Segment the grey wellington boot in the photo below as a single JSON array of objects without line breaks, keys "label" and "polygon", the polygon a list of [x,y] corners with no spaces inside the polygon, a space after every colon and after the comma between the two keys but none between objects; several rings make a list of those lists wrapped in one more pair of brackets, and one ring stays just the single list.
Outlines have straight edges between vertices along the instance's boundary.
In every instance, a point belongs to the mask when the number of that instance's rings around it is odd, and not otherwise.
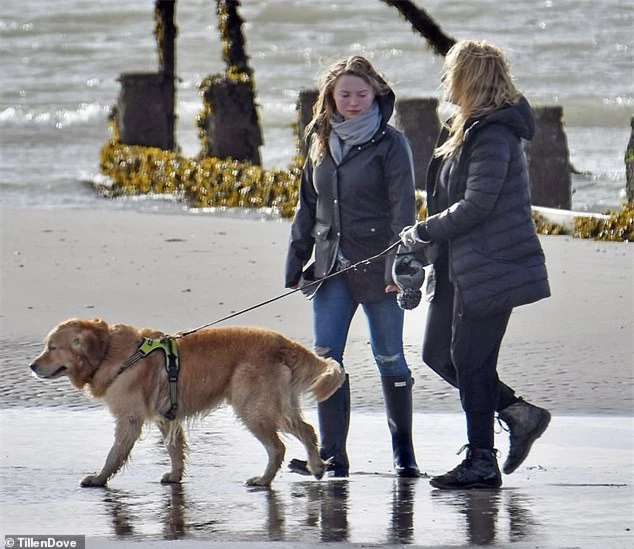
[{"label": "grey wellington boot", "polygon": [[459,453],[466,448],[467,452],[466,458],[454,469],[443,475],[434,477],[429,481],[433,487],[443,489],[497,489],[502,485],[502,481],[496,458],[497,450],[493,449],[478,449],[465,445]]},{"label": "grey wellington boot", "polygon": [[552,415],[546,410],[533,405],[519,398],[518,401],[506,407],[498,413],[498,418],[507,425],[510,435],[510,446],[508,456],[503,466],[503,473],[508,474],[513,473],[524,461],[528,455],[533,443],[542,435],[548,426]]}]

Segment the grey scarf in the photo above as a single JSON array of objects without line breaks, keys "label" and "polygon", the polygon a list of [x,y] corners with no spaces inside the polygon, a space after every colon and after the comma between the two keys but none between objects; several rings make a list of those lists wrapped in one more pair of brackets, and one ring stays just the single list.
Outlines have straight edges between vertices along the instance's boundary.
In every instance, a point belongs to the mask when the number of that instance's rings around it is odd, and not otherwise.
[{"label": "grey scarf", "polygon": [[345,120],[339,113],[335,113],[330,120],[332,128],[329,138],[329,148],[337,166],[353,146],[367,142],[372,138],[379,128],[381,123],[381,117],[378,103],[375,101],[367,111],[359,116],[349,120]]}]

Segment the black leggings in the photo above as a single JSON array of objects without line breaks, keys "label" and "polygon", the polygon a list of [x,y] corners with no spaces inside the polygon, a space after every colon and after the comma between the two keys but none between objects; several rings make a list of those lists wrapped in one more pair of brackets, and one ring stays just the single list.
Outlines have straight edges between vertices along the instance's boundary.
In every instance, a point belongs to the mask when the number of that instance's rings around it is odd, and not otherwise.
[{"label": "black leggings", "polygon": [[511,310],[496,315],[474,318],[464,314],[459,296],[449,279],[446,254],[435,263],[436,285],[434,298],[429,305],[424,336],[422,357],[424,362],[450,384],[459,389],[462,406],[467,415],[467,423],[470,424],[469,417],[482,419],[492,417],[495,411],[501,410],[518,400],[513,389],[501,382],[497,374],[497,361],[502,340],[511,314]]}]

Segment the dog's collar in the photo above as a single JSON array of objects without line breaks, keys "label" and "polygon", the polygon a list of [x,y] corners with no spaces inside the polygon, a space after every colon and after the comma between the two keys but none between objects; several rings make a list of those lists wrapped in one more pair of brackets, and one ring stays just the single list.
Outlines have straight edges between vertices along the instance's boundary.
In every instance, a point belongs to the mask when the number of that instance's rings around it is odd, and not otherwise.
[{"label": "dog's collar", "polygon": [[174,420],[178,406],[177,399],[177,383],[180,364],[178,345],[175,338],[170,336],[162,336],[160,339],[144,338],[135,353],[130,356],[121,366],[113,378],[114,380],[128,368],[152,352],[159,349],[164,351],[166,363],[166,370],[168,377],[170,392],[170,409],[163,415],[169,420]]}]

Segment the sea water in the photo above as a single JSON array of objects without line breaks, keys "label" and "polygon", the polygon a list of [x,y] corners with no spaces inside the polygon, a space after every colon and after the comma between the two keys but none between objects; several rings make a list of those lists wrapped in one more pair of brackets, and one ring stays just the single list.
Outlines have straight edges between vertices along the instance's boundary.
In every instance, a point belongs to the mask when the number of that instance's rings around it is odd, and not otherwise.
[{"label": "sea water", "polygon": [[[84,208],[101,207],[171,209],[175,205],[166,200],[107,201],[94,193],[89,183],[99,181],[99,150],[109,136],[107,117],[120,92],[120,73],[158,70],[152,1],[100,0],[3,0],[0,16],[0,68],[3,82],[0,93],[0,203],[5,205]],[[562,105],[571,165],[580,173],[573,175],[573,209],[600,211],[621,206],[625,196],[625,149],[629,140],[634,92],[632,53],[634,39],[632,6],[623,0],[461,1],[428,0],[416,2],[453,38],[487,39],[507,50],[518,85],[534,105]],[[240,6],[247,52],[255,77],[258,111],[265,141],[261,151],[265,168],[285,168],[294,154],[293,124],[298,93],[303,88],[316,88],[319,75],[334,59],[352,54],[366,55],[391,83],[399,98],[440,97],[439,80],[442,60],[395,10],[380,0],[246,0]],[[198,87],[204,77],[225,70],[213,0],[181,0],[176,4],[177,141],[184,155],[196,155],[200,149],[194,120],[202,106]]]}]

